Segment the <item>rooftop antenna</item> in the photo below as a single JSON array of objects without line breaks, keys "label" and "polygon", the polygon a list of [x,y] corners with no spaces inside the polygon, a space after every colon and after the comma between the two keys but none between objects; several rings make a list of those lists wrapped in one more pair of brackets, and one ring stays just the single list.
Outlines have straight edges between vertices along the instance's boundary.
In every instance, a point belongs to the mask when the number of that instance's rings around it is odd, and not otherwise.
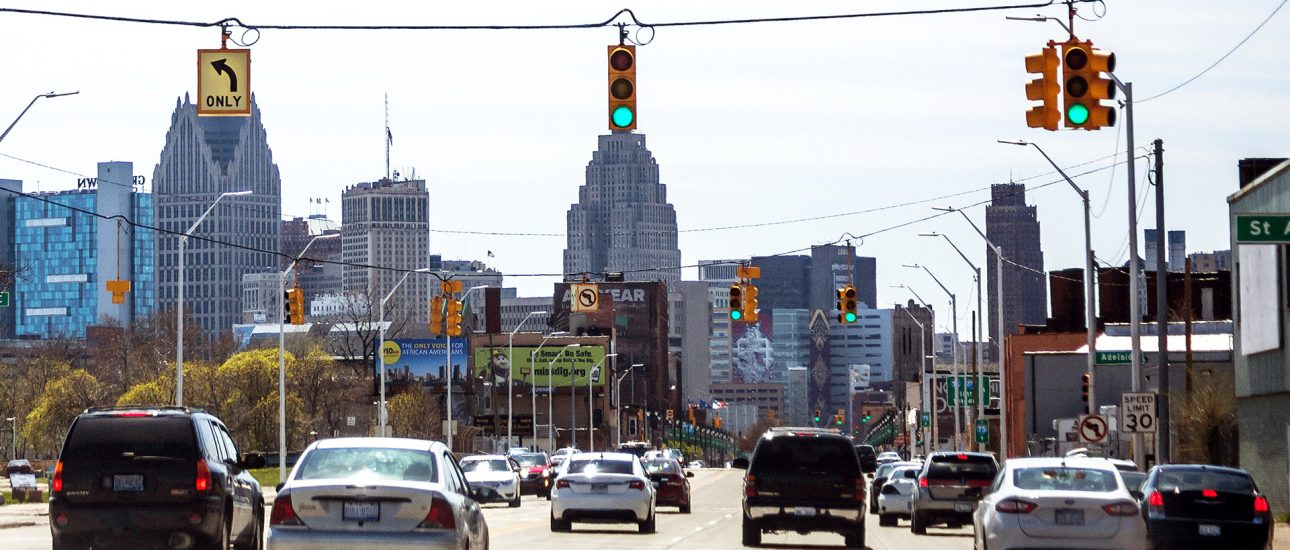
[{"label": "rooftop antenna", "polygon": [[384,95],[385,113],[385,126],[386,138],[385,143],[386,177],[387,181],[391,176],[390,167],[390,147],[392,144],[392,135],[389,124],[389,113],[388,92]]}]

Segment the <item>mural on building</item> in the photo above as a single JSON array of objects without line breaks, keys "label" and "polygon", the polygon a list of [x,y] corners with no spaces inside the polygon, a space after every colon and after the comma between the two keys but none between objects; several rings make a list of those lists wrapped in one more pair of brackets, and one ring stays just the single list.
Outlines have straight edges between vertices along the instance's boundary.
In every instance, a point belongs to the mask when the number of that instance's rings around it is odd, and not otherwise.
[{"label": "mural on building", "polygon": [[774,359],[773,354],[773,323],[770,310],[762,310],[759,314],[759,321],[752,323],[734,323],[731,330],[732,344],[732,383],[766,383],[773,382]]}]

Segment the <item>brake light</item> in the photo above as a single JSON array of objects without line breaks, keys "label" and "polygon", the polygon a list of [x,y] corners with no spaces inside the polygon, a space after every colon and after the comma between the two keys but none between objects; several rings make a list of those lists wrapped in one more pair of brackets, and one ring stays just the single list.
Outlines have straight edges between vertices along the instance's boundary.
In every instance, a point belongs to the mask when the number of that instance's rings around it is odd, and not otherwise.
[{"label": "brake light", "polygon": [[278,495],[274,500],[270,518],[270,525],[283,525],[294,526],[303,525],[302,521],[297,516],[292,503],[291,494],[285,495]]},{"label": "brake light", "polygon": [[1031,502],[1018,499],[1006,499],[995,505],[995,510],[1002,513],[1019,514],[1028,514],[1037,508],[1037,504]]},{"label": "brake light", "polygon": [[854,497],[857,502],[863,502],[865,499],[865,495],[867,487],[866,479],[863,477],[855,479],[855,490]]},{"label": "brake light", "polygon": [[54,476],[51,482],[51,491],[56,492],[61,492],[63,489],[63,464],[61,460],[56,463]]},{"label": "brake light", "polygon": [[118,413],[112,416],[129,418],[142,417],[147,417],[153,415],[151,413],[143,412],[125,412],[121,413]]},{"label": "brake light", "polygon": [[967,455],[963,453],[959,453],[958,455],[957,453],[957,459],[961,461],[969,460],[968,459],[968,455]]},{"label": "brake light", "polygon": [[196,466],[195,490],[198,492],[206,492],[209,488],[211,480],[211,476],[206,461],[203,459],[198,459]]},{"label": "brake light", "polygon": [[744,493],[745,497],[753,497],[757,495],[755,484],[755,477],[752,475],[746,475],[744,481]]},{"label": "brake light", "polygon": [[1266,498],[1262,496],[1257,496],[1254,500],[1254,512],[1259,513],[1269,513],[1270,509],[1269,504]]},{"label": "brake light", "polygon": [[1153,491],[1148,498],[1148,507],[1163,507],[1164,505],[1163,495],[1158,491]]},{"label": "brake light", "polygon": [[440,529],[455,529],[455,515],[449,503],[443,498],[435,497],[424,521],[419,524],[417,528]]},{"label": "brake light", "polygon": [[562,479],[556,481],[556,489],[565,489],[569,488],[569,481]]},{"label": "brake light", "polygon": [[1217,491],[1210,489],[1203,489],[1202,492],[1202,496],[1206,498],[1217,498]]},{"label": "brake light", "polygon": [[920,488],[928,488],[929,484],[928,479],[924,476],[922,476],[918,478],[918,483]]},{"label": "brake light", "polygon": [[644,490],[645,488],[645,483],[641,481],[633,481],[629,483],[629,489]]},{"label": "brake light", "polygon": [[1115,516],[1134,516],[1139,513],[1139,509],[1136,504],[1129,502],[1120,502],[1103,506],[1102,508],[1108,515]]}]

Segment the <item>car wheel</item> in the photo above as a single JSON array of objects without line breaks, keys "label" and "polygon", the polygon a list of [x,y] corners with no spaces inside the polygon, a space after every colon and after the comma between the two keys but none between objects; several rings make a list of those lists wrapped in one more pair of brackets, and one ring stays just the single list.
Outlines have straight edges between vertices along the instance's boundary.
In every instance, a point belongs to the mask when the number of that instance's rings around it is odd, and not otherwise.
[{"label": "car wheel", "polygon": [[654,533],[656,530],[656,515],[651,513],[648,519],[638,523],[639,533]]},{"label": "car wheel", "polygon": [[553,532],[567,532],[571,530],[571,521],[565,520],[559,520],[552,516],[550,517],[550,530]]},{"label": "car wheel", "polygon": [[514,499],[507,504],[511,508],[517,508],[521,506],[522,501],[521,494],[517,493]]},{"label": "car wheel", "polygon": [[78,537],[68,536],[64,536],[53,539],[52,550],[83,550],[87,547],[85,539]]},{"label": "car wheel", "polygon": [[761,545],[761,532],[760,528],[745,516],[742,521],[742,545],[755,547]]},{"label": "car wheel", "polygon": [[231,528],[230,519],[230,514],[225,513],[222,525],[219,531],[216,535],[217,538],[210,540],[205,547],[210,550],[229,550],[230,546],[230,534]]},{"label": "car wheel", "polygon": [[897,525],[897,519],[895,515],[891,514],[880,514],[879,517],[879,526],[893,526]]},{"label": "car wheel", "polygon": [[952,523],[947,523],[947,528],[952,529],[958,529],[962,527],[962,523],[950,522]]},{"label": "car wheel", "polygon": [[914,512],[911,517],[911,533],[920,535],[926,533],[926,525],[925,520],[919,512]]},{"label": "car wheel", "polygon": [[860,528],[852,533],[853,534],[844,535],[844,544],[846,548],[861,549],[865,549],[865,532],[863,527]]},{"label": "car wheel", "polygon": [[680,513],[685,514],[690,514],[691,512],[691,505],[687,503],[688,504],[682,505],[679,508]]},{"label": "car wheel", "polygon": [[869,513],[872,515],[879,515],[879,506],[876,497],[870,497]]}]

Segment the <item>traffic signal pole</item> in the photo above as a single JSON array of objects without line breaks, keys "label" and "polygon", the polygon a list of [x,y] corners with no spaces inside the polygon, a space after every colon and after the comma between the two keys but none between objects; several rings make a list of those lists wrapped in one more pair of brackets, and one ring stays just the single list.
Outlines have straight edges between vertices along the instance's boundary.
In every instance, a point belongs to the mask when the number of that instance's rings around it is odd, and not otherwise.
[{"label": "traffic signal pole", "polygon": [[[1158,339],[1158,356],[1157,354],[1159,403],[1157,415],[1159,419],[1157,431],[1157,463],[1168,463],[1170,459],[1169,400],[1169,356],[1167,342],[1168,319],[1167,270],[1164,253],[1166,247],[1163,162],[1162,157],[1163,147],[1161,138],[1153,141],[1155,167],[1157,244],[1156,279],[1156,297],[1157,301],[1156,316]],[[1189,302],[1186,307],[1191,307]]]},{"label": "traffic signal pole", "polygon": [[[1124,83],[1113,73],[1109,73],[1115,84],[1125,95],[1124,103],[1126,123],[1126,159],[1129,163],[1127,183],[1129,230],[1129,261],[1130,265],[1129,282],[1131,353],[1131,387],[1133,392],[1141,391],[1142,381],[1141,358],[1141,325],[1142,309],[1138,299],[1141,268],[1138,258],[1136,184],[1134,127],[1132,82]],[[1132,435],[1133,461],[1145,469],[1145,456],[1143,452],[1143,437],[1139,432]]]}]

